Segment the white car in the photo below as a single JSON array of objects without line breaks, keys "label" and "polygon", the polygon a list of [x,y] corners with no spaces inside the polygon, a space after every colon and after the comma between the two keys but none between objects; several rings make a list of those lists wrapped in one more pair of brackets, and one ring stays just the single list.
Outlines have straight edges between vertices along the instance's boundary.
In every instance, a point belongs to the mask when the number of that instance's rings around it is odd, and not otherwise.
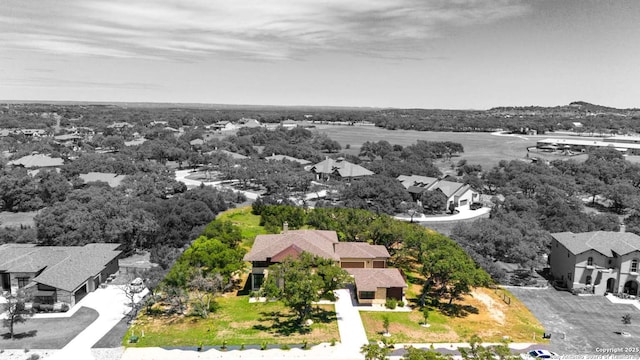
[{"label": "white car", "polygon": [[136,293],[141,292],[144,288],[144,284],[142,279],[140,278],[135,278],[129,285],[131,292]]},{"label": "white car", "polygon": [[538,349],[536,350],[532,350],[527,353],[520,354],[523,359],[546,359],[557,358],[560,356],[559,355],[555,353],[548,350],[542,349]]}]

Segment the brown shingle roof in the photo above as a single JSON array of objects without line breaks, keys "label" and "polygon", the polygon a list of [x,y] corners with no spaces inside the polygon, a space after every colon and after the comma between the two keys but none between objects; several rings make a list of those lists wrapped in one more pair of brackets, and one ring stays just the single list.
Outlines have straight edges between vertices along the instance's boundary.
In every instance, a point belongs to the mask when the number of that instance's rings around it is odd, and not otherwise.
[{"label": "brown shingle roof", "polygon": [[569,251],[575,255],[582,253],[589,250],[594,250],[599,252],[608,257],[613,257],[613,252],[619,255],[623,255],[635,251],[640,251],[640,236],[632,233],[622,232],[595,231],[575,234],[571,232],[563,232],[550,234],[554,238],[566,247]]},{"label": "brown shingle roof", "polygon": [[357,242],[342,242],[335,244],[335,253],[341,258],[389,258],[390,254],[384,246],[380,245],[372,245],[367,243]]},{"label": "brown shingle roof", "polygon": [[399,269],[393,268],[376,268],[372,269],[366,268],[367,269],[359,268],[350,268],[345,269],[348,273],[354,276],[356,287],[358,291],[375,291],[379,288],[384,288],[399,287],[406,288],[408,287]]},{"label": "brown shingle roof", "polygon": [[266,261],[292,245],[295,245],[304,251],[327,259],[340,260],[334,250],[334,243],[338,243],[337,235],[335,231],[321,230],[290,230],[284,233],[278,234],[257,235],[252,248],[244,257],[244,261]]}]

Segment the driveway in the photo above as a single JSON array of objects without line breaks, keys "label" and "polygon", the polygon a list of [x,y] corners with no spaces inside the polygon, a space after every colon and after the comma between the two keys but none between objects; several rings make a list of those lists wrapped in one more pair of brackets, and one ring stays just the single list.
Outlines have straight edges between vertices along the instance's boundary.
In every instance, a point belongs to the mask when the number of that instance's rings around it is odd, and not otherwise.
[{"label": "driveway", "polygon": [[[625,347],[640,348],[640,311],[635,306],[628,304],[613,304],[607,298],[600,296],[576,296],[564,291],[558,291],[552,288],[544,289],[533,289],[509,288],[510,292],[517,297],[527,306],[543,325],[547,333],[551,333],[549,348],[562,355],[573,354],[603,354],[597,349],[606,349],[623,348],[618,354],[630,356],[634,358],[640,357],[640,353],[623,352]],[[627,313],[632,315],[632,323],[628,325],[622,324],[622,316]],[[629,332],[630,336],[620,335],[622,331]]]},{"label": "driveway", "polygon": [[[132,309],[127,305],[128,301],[124,291],[117,286],[110,285],[105,288],[100,288],[89,294],[77,304],[74,308],[87,307],[94,309],[99,313],[99,317],[90,325],[73,339],[59,351],[57,351],[51,359],[77,359],[88,360],[95,359],[90,348],[96,343],[105,335]],[[141,293],[137,294],[135,300],[138,301],[149,291],[145,288]]]}]

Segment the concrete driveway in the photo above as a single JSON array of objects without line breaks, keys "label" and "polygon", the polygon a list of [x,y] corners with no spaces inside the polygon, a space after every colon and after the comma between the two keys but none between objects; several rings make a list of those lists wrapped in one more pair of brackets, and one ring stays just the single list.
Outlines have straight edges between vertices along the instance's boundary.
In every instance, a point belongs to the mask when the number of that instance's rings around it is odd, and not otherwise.
[{"label": "concrete driveway", "polygon": [[[99,317],[90,325],[59,351],[57,351],[51,359],[77,359],[88,360],[95,359],[90,348],[96,343],[112,329],[131,309],[124,291],[119,287],[115,285],[110,285],[105,288],[101,288],[89,294],[77,304],[74,308],[87,307],[94,309],[99,313]],[[138,303],[149,290],[145,289],[136,295],[135,299]]]},{"label": "concrete driveway", "polygon": [[[576,296],[564,291],[558,291],[552,288],[544,289],[534,289],[510,288],[509,291],[516,296],[527,306],[543,325],[546,332],[552,334],[549,347],[553,351],[562,355],[579,354],[603,354],[602,349],[609,349],[622,348],[618,355],[625,355],[631,358],[640,358],[640,352],[633,353],[624,352],[624,348],[640,348],[640,311],[635,306],[628,304],[614,304],[604,297],[600,296]],[[627,313],[632,315],[632,323],[628,325],[622,324],[622,316]],[[620,335],[622,331],[629,332],[630,336]]]}]

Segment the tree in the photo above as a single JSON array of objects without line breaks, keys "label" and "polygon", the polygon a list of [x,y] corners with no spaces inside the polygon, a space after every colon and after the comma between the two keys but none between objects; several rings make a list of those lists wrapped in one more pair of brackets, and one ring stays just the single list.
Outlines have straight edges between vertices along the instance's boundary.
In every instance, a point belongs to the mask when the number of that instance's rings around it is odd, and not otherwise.
[{"label": "tree", "polygon": [[26,308],[26,303],[31,299],[24,290],[20,289],[16,294],[9,294],[5,296],[6,303],[2,304],[4,312],[6,316],[3,322],[4,327],[8,328],[10,337],[12,340],[14,337],[14,326],[19,323],[24,323],[32,315],[32,311]]},{"label": "tree", "polygon": [[268,276],[263,285],[263,290],[266,296],[270,298],[278,298],[296,314],[301,325],[310,317],[312,309],[312,304],[320,299],[320,294],[326,291],[327,284],[318,271],[310,270],[316,266],[318,259],[307,253],[302,253],[297,260],[288,256],[283,262],[270,266],[268,270]]},{"label": "tree", "polygon": [[361,347],[360,353],[364,354],[365,360],[383,360],[387,359],[390,353],[390,349],[386,347],[381,347],[377,344],[366,344]]},{"label": "tree", "polygon": [[423,306],[422,311],[423,321],[423,325],[427,326],[428,324],[429,313],[430,311],[428,307],[429,306]]},{"label": "tree", "polygon": [[441,211],[445,210],[446,205],[448,200],[446,195],[442,192],[438,190],[427,190],[421,193],[420,198],[422,205],[426,212],[433,214]]},{"label": "tree", "polygon": [[426,349],[419,349],[411,347],[406,349],[406,353],[403,355],[403,359],[408,360],[443,360],[452,359],[451,355],[447,355],[434,351]]},{"label": "tree", "polygon": [[215,311],[217,305],[214,300],[214,297],[223,290],[224,284],[224,278],[218,273],[204,275],[201,271],[193,277],[189,283],[189,286],[192,291],[192,306],[193,314],[199,316],[204,319],[208,318],[210,312]]},{"label": "tree", "polygon": [[383,324],[384,334],[386,335],[390,334],[389,331],[390,324],[390,320],[389,315],[384,314],[386,315],[383,316]]}]

